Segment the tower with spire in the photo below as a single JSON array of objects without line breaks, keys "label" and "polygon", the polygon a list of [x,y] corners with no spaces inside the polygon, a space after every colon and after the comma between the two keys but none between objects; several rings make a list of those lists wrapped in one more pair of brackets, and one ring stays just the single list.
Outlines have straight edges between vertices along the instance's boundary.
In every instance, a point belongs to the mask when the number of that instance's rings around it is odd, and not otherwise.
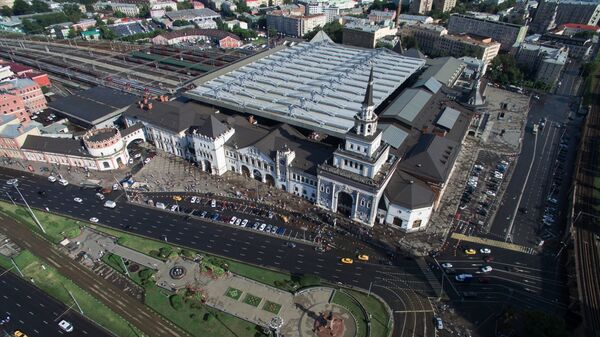
[{"label": "tower with spire", "polygon": [[345,136],[343,144],[334,152],[332,162],[320,165],[318,172],[318,182],[317,205],[335,212],[341,213],[356,221],[372,226],[375,221],[377,206],[395,165],[388,163],[390,146],[382,141],[382,131],[377,128],[378,117],[375,113],[374,90],[375,71],[371,66],[368,79],[364,98],[362,102],[360,111],[354,116],[354,126]]}]

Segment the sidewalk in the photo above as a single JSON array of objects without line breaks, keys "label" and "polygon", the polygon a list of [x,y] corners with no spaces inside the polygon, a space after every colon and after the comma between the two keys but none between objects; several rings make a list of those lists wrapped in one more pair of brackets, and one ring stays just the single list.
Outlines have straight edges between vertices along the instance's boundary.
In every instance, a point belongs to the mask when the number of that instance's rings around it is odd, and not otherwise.
[{"label": "sidewalk", "polygon": [[59,273],[70,279],[80,287],[95,297],[105,305],[131,323],[147,336],[188,336],[186,334],[156,314],[136,299],[122,292],[112,284],[59,252],[53,245],[34,234],[24,225],[20,224],[9,218],[5,217],[0,231],[5,233],[8,237],[20,246],[25,247],[42,260],[56,268]]}]

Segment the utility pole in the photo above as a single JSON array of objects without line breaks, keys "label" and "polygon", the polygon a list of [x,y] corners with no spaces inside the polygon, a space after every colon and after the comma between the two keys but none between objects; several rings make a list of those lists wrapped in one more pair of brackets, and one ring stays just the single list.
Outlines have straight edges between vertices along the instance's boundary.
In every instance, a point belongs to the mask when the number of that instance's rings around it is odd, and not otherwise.
[{"label": "utility pole", "polygon": [[13,185],[23,200],[31,215],[36,223],[40,228],[45,235],[47,233],[39,221],[30,207],[28,203],[20,191],[18,187],[18,183],[16,183]]}]

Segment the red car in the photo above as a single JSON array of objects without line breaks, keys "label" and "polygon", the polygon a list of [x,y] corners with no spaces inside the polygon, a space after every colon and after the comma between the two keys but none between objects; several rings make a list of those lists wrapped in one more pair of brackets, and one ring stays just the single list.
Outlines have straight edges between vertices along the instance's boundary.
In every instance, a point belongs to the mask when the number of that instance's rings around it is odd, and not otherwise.
[{"label": "red car", "polygon": [[483,258],[484,262],[489,263],[494,261],[494,257],[491,256],[487,256]]}]

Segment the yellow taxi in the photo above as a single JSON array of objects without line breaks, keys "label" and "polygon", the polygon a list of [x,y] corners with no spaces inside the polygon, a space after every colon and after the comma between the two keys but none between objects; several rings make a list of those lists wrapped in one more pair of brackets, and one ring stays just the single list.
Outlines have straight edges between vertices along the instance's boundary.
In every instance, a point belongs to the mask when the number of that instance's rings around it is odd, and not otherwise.
[{"label": "yellow taxi", "polygon": [[181,196],[175,195],[174,197],[173,195],[173,200],[178,202],[183,200]]},{"label": "yellow taxi", "polygon": [[13,334],[13,336],[18,337],[27,337],[27,335],[22,332],[18,330],[16,330]]},{"label": "yellow taxi", "polygon": [[353,259],[349,258],[342,258],[341,261],[342,263],[347,264],[353,264]]},{"label": "yellow taxi", "polygon": [[466,255],[474,255],[478,252],[474,249],[470,248],[468,249],[467,249],[464,251]]},{"label": "yellow taxi", "polygon": [[357,256],[358,259],[362,261],[369,261],[369,256],[364,254],[361,254]]}]

